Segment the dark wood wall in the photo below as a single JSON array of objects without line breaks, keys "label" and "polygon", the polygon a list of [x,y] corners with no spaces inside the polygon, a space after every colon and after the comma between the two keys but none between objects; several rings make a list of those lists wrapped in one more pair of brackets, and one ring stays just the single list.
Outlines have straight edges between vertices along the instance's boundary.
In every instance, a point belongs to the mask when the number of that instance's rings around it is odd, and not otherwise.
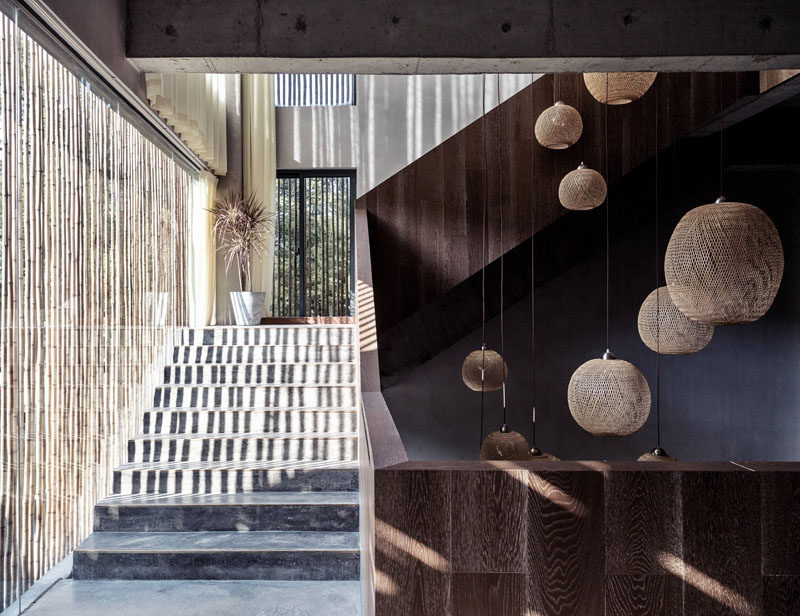
[{"label": "dark wood wall", "polygon": [[796,616],[800,611],[800,464],[753,463],[740,467],[730,463],[572,463],[410,463],[375,471],[377,616],[706,616],[731,615]]},{"label": "dark wood wall", "polygon": [[[645,97],[630,105],[604,107],[587,92],[581,75],[544,76],[359,199],[357,205],[370,213],[370,237],[378,336],[482,268],[482,219],[484,174],[488,184],[489,231],[487,262],[500,256],[500,205],[504,215],[503,253],[530,237],[533,200],[537,232],[567,213],[557,200],[557,189],[562,177],[582,162],[603,173],[605,113],[608,109],[609,149],[609,177],[612,182],[651,157],[656,150],[656,132],[661,148],[708,122],[724,106],[758,93],[758,72],[748,73],[683,73],[661,74]],[[533,141],[533,128],[537,115],[556,100],[563,100],[580,110],[585,130],[579,142],[569,150],[555,152],[544,148]]]}]

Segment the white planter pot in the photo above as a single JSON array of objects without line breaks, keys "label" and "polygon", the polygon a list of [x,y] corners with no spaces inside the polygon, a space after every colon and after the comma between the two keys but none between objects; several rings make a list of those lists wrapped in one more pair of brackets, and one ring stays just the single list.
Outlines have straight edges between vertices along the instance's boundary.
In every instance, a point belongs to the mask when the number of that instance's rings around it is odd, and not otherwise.
[{"label": "white planter pot", "polygon": [[230,292],[230,295],[236,322],[238,326],[249,325],[259,325],[261,320],[266,296],[266,292]]}]

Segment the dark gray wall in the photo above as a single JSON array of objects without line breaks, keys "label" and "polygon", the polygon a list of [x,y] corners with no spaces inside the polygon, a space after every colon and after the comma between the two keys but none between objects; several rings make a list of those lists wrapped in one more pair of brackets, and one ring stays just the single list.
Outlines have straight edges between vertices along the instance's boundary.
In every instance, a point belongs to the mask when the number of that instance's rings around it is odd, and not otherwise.
[{"label": "dark gray wall", "polygon": [[[707,349],[686,357],[661,356],[661,396],[662,446],[682,460],[790,460],[800,458],[800,322],[797,317],[800,300],[800,211],[797,194],[800,172],[783,170],[726,173],[725,192],[729,200],[749,201],[770,214],[781,235],[787,262],[782,285],[772,309],[759,321],[745,326],[718,327]],[[605,347],[604,318],[604,254],[598,253],[536,290],[537,412],[537,446],[564,459],[589,459],[630,460],[656,445],[655,410],[642,430],[624,439],[610,439],[593,436],[580,429],[570,415],[565,398],[570,374],[584,361],[601,355]],[[480,394],[469,391],[461,381],[460,368],[465,355],[480,346],[480,331],[475,332],[383,391],[411,459],[476,459],[479,442]],[[635,322],[641,302],[655,286],[654,203],[651,195],[642,195],[641,206],[654,212],[634,232],[613,241],[611,249],[611,346],[618,357],[634,362],[646,375],[655,400],[656,357],[640,340]],[[530,439],[530,409],[531,405],[530,296],[505,311],[505,347],[509,367],[508,394],[509,425]],[[694,206],[713,201],[718,192],[717,170],[709,168],[709,184],[679,198],[674,206],[662,203],[662,253],[671,232],[681,215]],[[498,428],[501,422],[500,394],[487,394],[486,430]],[[490,346],[499,348],[499,317],[488,324]],[[489,281],[488,288],[496,291],[497,281]]]},{"label": "dark gray wall", "polygon": [[130,89],[145,101],[146,91],[143,76],[126,56],[126,23],[127,17],[126,0],[46,0],[46,3],[52,10]]}]

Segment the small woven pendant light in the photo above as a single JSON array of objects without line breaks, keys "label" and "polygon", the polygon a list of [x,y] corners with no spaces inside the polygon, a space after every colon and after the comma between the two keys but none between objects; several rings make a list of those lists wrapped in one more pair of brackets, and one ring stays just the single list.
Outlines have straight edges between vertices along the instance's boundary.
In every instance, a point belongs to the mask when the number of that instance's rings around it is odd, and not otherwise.
[{"label": "small woven pendant light", "polygon": [[582,162],[577,169],[570,172],[560,182],[558,193],[560,203],[566,208],[572,210],[590,210],[602,204],[607,196],[607,185],[601,174],[589,168]]},{"label": "small woven pendant light", "polygon": [[636,431],[643,426],[649,415],[651,399],[650,390],[645,377],[632,363],[618,359],[608,350],[601,359],[590,360],[581,365],[571,377],[568,388],[568,406],[575,421],[585,430],[593,434],[603,436],[626,436]]},{"label": "small woven pendant light", "polygon": [[690,319],[714,325],[731,325],[752,322],[763,316],[772,304],[781,283],[784,266],[784,256],[780,237],[771,219],[759,208],[745,203],[727,202],[721,197],[714,203],[694,208],[681,219],[670,238],[665,257],[665,276],[671,298],[677,308]]},{"label": "small woven pendant light", "polygon": [[566,149],[575,144],[581,136],[583,128],[582,119],[579,112],[573,107],[559,100],[552,106],[544,110],[538,117],[535,124],[535,135],[538,142],[546,148],[556,150]]},{"label": "small woven pendant light", "polygon": [[[645,377],[633,364],[616,358],[608,348],[602,358],[590,360],[581,365],[573,374],[568,385],[568,406],[575,421],[588,432],[602,436],[626,436],[638,430],[646,422],[650,409],[650,391]],[[606,201],[606,341],[609,341],[610,289],[610,201]],[[606,107],[605,128],[605,143],[606,173],[608,169],[608,108]]]},{"label": "small woven pendant light", "polygon": [[510,431],[504,423],[500,430],[491,432],[483,442],[480,449],[480,460],[528,460],[531,456],[529,446],[525,438],[519,433],[515,431]]},{"label": "small woven pendant light", "polygon": [[639,311],[637,323],[640,337],[646,346],[652,350],[662,354],[679,355],[691,354],[701,350],[708,344],[713,335],[714,326],[689,319],[686,315],[679,311],[672,301],[666,286],[662,286],[650,293],[644,301]]},{"label": "small woven pendant light", "polygon": [[481,349],[471,352],[464,361],[462,367],[462,378],[467,387],[474,391],[495,391],[501,388],[508,375],[508,368],[502,357],[495,351],[487,349],[484,344]]},{"label": "small woven pendant light", "polygon": [[616,73],[584,73],[583,76],[586,87],[595,99],[602,103],[606,103],[610,105],[618,105],[630,103],[638,99],[646,93],[656,79],[657,72],[620,72]]}]

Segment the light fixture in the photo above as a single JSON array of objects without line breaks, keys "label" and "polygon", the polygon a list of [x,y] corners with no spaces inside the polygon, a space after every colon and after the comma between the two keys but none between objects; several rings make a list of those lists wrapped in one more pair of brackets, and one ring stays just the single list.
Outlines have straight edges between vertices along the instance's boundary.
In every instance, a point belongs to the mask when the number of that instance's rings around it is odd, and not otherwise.
[{"label": "light fixture", "polygon": [[649,415],[651,399],[649,387],[643,374],[631,363],[614,357],[610,351],[606,351],[602,359],[592,359],[581,365],[571,377],[568,388],[568,405],[573,418],[585,430],[598,436],[627,436],[643,426]]},{"label": "light fixture", "polygon": [[[606,351],[601,359],[593,359],[584,363],[573,373],[568,386],[568,406],[575,421],[588,432],[602,436],[625,436],[636,431],[646,422],[650,409],[650,391],[645,377],[632,363],[616,358],[609,349],[610,281],[610,200],[606,200]],[[608,106],[605,110],[605,162],[606,174],[608,169]]]},{"label": "light fixture", "polygon": [[515,431],[510,431],[504,423],[500,430],[491,432],[483,442],[480,451],[480,460],[528,460],[531,456],[528,443],[524,437],[519,433]]},{"label": "light fixture", "polygon": [[694,208],[681,219],[670,238],[665,257],[665,276],[671,299],[677,308],[690,319],[714,325],[731,325],[752,322],[763,316],[772,304],[781,283],[784,267],[784,256],[780,237],[771,219],[759,208],[746,203],[728,202],[721,197],[714,203]]},{"label": "light fixture", "polygon": [[495,391],[501,388],[508,375],[507,365],[501,356],[495,351],[487,349],[484,344],[481,349],[471,352],[464,361],[462,367],[462,378],[467,387],[474,391]]},{"label": "light fixture", "polygon": [[582,119],[579,112],[573,107],[566,104],[562,101],[558,101],[552,106],[544,110],[538,117],[535,124],[535,135],[538,142],[546,148],[556,150],[566,149],[575,144],[581,136],[583,128]]},{"label": "light fixture", "polygon": [[590,210],[602,204],[607,195],[607,185],[601,174],[589,168],[582,162],[576,169],[566,174],[560,183],[558,193],[560,203],[566,208],[572,210]]},{"label": "light fixture", "polygon": [[678,460],[675,457],[671,456],[661,447],[657,447],[651,451],[641,455],[637,460],[641,462],[673,462]]},{"label": "light fixture", "polygon": [[713,335],[715,326],[691,320],[679,310],[672,301],[666,285],[652,291],[644,301],[640,309],[637,322],[640,338],[646,346],[657,353],[673,355],[683,355],[695,353],[706,347]]},{"label": "light fixture", "polygon": [[584,73],[583,76],[586,87],[595,99],[602,103],[613,105],[627,104],[638,99],[646,93],[656,79],[657,72],[628,72],[606,73]]}]

